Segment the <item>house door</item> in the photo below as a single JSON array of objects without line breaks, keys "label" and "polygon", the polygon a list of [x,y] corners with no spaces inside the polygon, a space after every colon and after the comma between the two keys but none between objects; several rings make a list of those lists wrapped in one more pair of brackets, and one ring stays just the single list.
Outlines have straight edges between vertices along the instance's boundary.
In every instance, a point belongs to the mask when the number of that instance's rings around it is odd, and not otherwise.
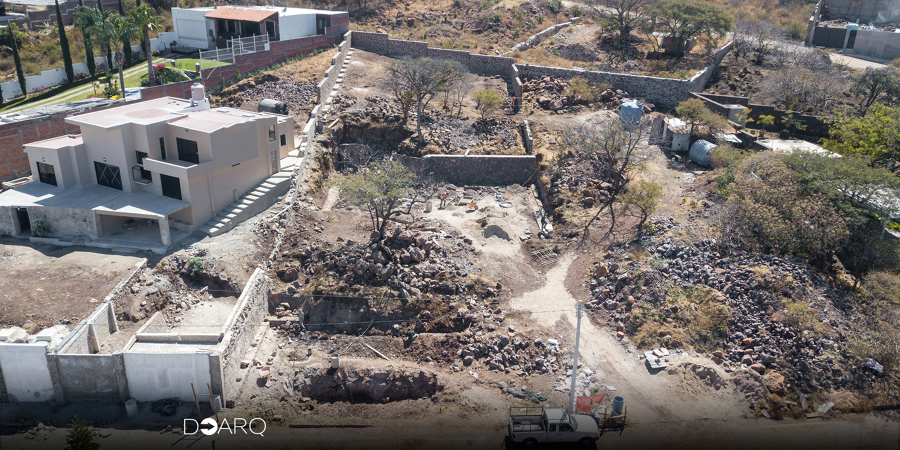
[{"label": "house door", "polygon": [[27,233],[30,235],[31,228],[30,227],[30,221],[27,209],[25,208],[17,208],[16,211],[20,234]]},{"label": "house door", "polygon": [[272,173],[276,173],[280,171],[279,162],[277,155],[279,153],[276,151],[271,151],[270,154],[270,160],[272,169]]},{"label": "house door", "polygon": [[275,30],[275,23],[273,22],[265,22],[266,26],[266,33],[268,34],[269,38],[270,41],[274,41],[277,40]]}]

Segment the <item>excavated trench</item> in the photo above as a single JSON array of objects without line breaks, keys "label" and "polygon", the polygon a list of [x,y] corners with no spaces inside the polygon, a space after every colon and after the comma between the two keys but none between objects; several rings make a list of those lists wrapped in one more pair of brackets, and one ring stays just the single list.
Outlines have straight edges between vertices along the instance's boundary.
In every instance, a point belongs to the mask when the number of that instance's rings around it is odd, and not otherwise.
[{"label": "excavated trench", "polygon": [[321,401],[383,402],[430,397],[444,389],[440,383],[437,374],[423,371],[408,371],[392,369],[362,369],[341,367],[337,369],[305,369],[298,374],[293,381],[295,390],[299,391],[301,395]]}]

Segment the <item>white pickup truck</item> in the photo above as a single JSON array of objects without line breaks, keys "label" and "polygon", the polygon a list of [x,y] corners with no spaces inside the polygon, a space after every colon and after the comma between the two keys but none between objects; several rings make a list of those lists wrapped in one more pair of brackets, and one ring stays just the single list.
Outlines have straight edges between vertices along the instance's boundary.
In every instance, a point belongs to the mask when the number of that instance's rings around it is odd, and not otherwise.
[{"label": "white pickup truck", "polygon": [[524,444],[525,447],[533,447],[540,443],[576,443],[590,448],[599,437],[599,429],[597,423],[593,417],[586,415],[573,415],[561,408],[531,407],[511,407],[508,427],[509,437],[513,442]]}]

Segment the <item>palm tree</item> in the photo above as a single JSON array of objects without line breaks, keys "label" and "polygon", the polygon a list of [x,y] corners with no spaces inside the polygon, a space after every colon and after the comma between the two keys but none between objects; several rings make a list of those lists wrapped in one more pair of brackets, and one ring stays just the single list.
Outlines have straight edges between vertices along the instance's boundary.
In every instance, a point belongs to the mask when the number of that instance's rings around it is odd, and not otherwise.
[{"label": "palm tree", "polygon": [[[130,42],[130,39],[124,41],[123,45],[123,49],[126,63],[131,65],[132,59],[132,50]],[[126,16],[123,4],[123,0],[118,0],[117,4],[118,6],[119,14],[124,17]],[[97,1],[103,1],[99,0]]]},{"label": "palm tree", "polygon": [[[107,71],[112,69],[113,65],[112,57],[110,47],[108,41],[106,41],[102,44],[102,48],[105,49],[106,54],[107,66]],[[105,12],[103,7],[102,0],[97,0],[97,9],[101,12]]]},{"label": "palm tree", "polygon": [[131,11],[131,19],[143,34],[143,46],[146,57],[147,55],[148,74],[151,85],[155,83],[156,78],[153,67],[150,46],[149,32],[157,30],[161,24],[162,18],[150,7],[146,5],[140,5]]},{"label": "palm tree", "polygon": [[93,15],[92,11],[98,11],[93,8],[86,8],[82,6],[75,12],[74,19],[74,24],[81,29],[83,38],[88,69],[91,76],[95,75],[96,71],[96,67],[90,35],[88,29],[93,23]]},{"label": "palm tree", "polygon": [[18,49],[18,44],[15,35],[14,30],[18,27],[11,22],[7,27],[9,31],[10,47],[12,49],[17,76],[22,94],[27,96],[26,81]]},{"label": "palm tree", "polygon": [[60,43],[66,76],[70,82],[74,82],[75,75],[74,73],[68,40],[63,22],[63,17],[60,10],[59,1],[55,0],[55,10],[57,17],[58,30]]},{"label": "palm tree", "polygon": [[99,40],[109,42],[110,46],[115,46],[115,62],[118,68],[119,74],[120,88],[124,94],[125,85],[124,80],[124,73],[125,58],[122,49],[129,41],[138,38],[140,31],[136,25],[130,20],[112,11],[108,17],[101,21],[96,22],[89,31],[92,36]]}]

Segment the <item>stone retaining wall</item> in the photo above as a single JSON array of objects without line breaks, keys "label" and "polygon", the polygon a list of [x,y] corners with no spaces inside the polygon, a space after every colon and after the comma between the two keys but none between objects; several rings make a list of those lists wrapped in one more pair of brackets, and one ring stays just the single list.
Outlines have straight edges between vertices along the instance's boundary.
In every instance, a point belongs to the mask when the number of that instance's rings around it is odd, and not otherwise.
[{"label": "stone retaining wall", "polygon": [[434,173],[434,177],[441,181],[457,185],[504,185],[519,184],[524,185],[534,180],[536,168],[536,157],[532,155],[519,156],[501,155],[428,155],[422,158],[396,155],[397,159],[412,170],[421,173]]},{"label": "stone retaining wall", "polygon": [[510,51],[503,54],[503,56],[514,51],[525,51],[534,47],[548,37],[573,24],[580,18],[575,17],[566,22],[551,26],[530,37],[525,41],[517,44],[512,47]]},{"label": "stone retaining wall", "polygon": [[268,312],[269,286],[271,281],[260,268],[257,268],[245,286],[239,299],[239,305],[225,325],[225,334],[220,345],[222,360],[221,366],[225,389],[224,388],[225,400],[233,398],[237,393],[237,384],[235,380],[240,369],[240,362],[248,350],[260,325]]}]

